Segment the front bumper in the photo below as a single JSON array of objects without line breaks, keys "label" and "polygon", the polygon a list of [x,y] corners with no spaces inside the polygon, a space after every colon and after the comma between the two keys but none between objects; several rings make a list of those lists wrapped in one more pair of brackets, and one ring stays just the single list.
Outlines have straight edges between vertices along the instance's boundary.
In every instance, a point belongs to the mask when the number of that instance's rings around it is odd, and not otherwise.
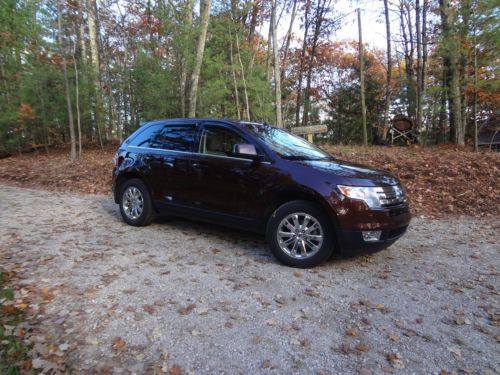
[{"label": "front bumper", "polygon": [[[337,214],[338,224],[336,228],[337,242],[341,255],[356,255],[370,253],[382,250],[388,247],[398,240],[406,231],[411,220],[411,216],[407,203],[382,209],[372,210],[365,205],[357,202],[350,202],[349,207],[344,206],[343,209],[337,209]],[[381,231],[381,235],[379,241],[365,241],[363,237],[363,231]]]},{"label": "front bumper", "polygon": [[345,256],[347,255],[351,256],[372,253],[382,250],[388,247],[398,240],[399,238],[403,236],[406,231],[408,226],[406,225],[399,228],[382,230],[382,233],[379,241],[367,242],[363,239],[362,231],[338,230],[338,244],[340,248],[340,254]]}]

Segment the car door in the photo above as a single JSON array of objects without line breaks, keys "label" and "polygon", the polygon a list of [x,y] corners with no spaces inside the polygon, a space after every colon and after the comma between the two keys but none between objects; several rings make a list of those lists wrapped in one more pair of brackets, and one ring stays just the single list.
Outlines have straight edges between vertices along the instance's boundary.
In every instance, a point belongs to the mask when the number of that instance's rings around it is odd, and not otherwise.
[{"label": "car door", "polygon": [[193,155],[192,163],[193,175],[193,183],[197,191],[196,205],[200,208],[224,215],[238,216],[251,220],[257,218],[256,201],[260,195],[260,176],[265,165],[249,159],[237,157],[233,154],[234,144],[253,143],[250,139],[228,127],[212,124],[204,124],[201,129],[198,144],[198,152]]},{"label": "car door", "polygon": [[131,147],[139,150],[142,154],[143,166],[148,177],[149,183],[153,194],[153,198],[157,203],[181,205],[192,205],[193,203],[189,198],[189,190],[192,186],[190,183],[191,174],[190,170],[192,153],[198,126],[194,123],[188,124],[177,124],[173,123],[166,125],[152,133],[147,143]]}]

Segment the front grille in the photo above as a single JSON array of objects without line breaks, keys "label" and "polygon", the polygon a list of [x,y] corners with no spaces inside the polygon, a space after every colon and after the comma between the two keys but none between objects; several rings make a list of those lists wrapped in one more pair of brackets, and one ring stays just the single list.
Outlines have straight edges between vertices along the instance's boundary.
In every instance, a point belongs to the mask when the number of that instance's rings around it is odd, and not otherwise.
[{"label": "front grille", "polygon": [[380,202],[383,207],[387,207],[397,205],[406,201],[404,190],[398,185],[394,186],[390,186],[382,187],[376,192],[379,196]]}]

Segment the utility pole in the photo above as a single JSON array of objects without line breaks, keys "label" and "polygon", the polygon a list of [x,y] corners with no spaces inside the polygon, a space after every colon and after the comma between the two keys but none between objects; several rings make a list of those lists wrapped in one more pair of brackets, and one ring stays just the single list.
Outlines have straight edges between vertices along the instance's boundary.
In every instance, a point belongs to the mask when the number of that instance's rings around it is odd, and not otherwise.
[{"label": "utility pole", "polygon": [[358,7],[357,11],[358,15],[358,21],[359,43],[359,58],[360,80],[361,106],[362,115],[363,135],[363,145],[368,146],[367,125],[366,114],[365,93],[364,70],[364,54],[362,38],[362,29],[360,11]]}]

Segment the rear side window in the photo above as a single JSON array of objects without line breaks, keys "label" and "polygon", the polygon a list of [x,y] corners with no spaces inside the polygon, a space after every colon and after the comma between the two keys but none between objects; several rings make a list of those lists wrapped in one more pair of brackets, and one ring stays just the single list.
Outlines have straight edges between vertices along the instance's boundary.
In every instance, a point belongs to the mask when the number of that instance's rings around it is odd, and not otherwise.
[{"label": "rear side window", "polygon": [[137,136],[133,138],[129,144],[130,146],[143,147],[153,147],[154,140],[158,135],[161,131],[165,125],[159,124],[147,127],[137,135]]},{"label": "rear side window", "polygon": [[196,125],[166,125],[156,137],[153,142],[155,143],[150,147],[178,151],[191,152],[193,144],[196,134]]}]

